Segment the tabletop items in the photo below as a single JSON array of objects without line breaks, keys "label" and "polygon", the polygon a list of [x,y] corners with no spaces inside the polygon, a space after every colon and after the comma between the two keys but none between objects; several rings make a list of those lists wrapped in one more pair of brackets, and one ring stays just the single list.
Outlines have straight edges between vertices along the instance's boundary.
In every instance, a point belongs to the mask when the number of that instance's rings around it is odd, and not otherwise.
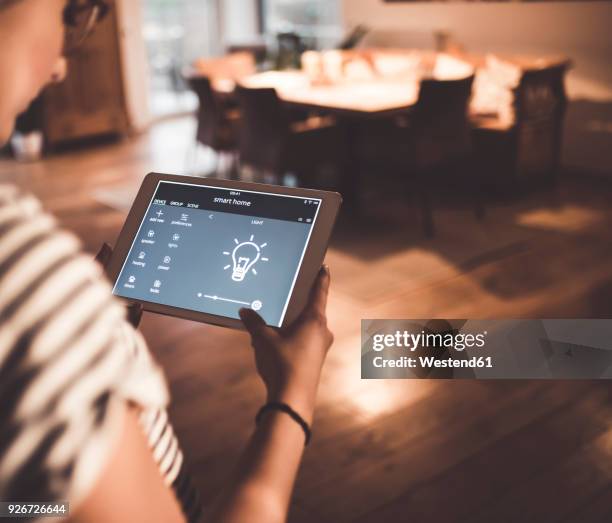
[{"label": "tabletop items", "polygon": [[[423,181],[442,180],[441,171],[459,171],[450,178],[464,186],[502,181],[507,186],[528,174],[531,179],[553,179],[558,166],[565,98],[563,79],[570,62],[564,57],[475,55],[404,49],[352,49],[348,50],[306,51],[301,56],[301,69],[256,72],[246,58],[229,55],[224,58],[194,63],[190,84],[194,85],[193,76],[208,76],[216,99],[239,110],[234,141],[241,161],[275,172],[279,182],[287,169],[297,174],[298,184],[307,179],[313,181],[311,166],[317,163],[334,163],[339,173],[338,190],[342,191],[348,208],[358,209],[363,186],[362,173],[368,150],[376,168],[391,171],[382,166],[394,158],[419,160],[405,176],[418,175],[421,192],[435,193],[435,186]],[[258,95],[274,93],[274,103],[265,110],[246,110],[266,105],[261,100],[250,103],[249,90]],[[451,113],[441,111],[456,87],[457,101]],[[431,213],[428,209],[424,227],[429,235],[433,230]],[[333,119],[310,125],[312,115]],[[214,117],[216,104],[209,103],[208,117]],[[272,123],[282,113],[283,124],[273,128]],[[273,130],[274,139],[262,140],[268,129]],[[200,109],[199,120],[207,117],[206,106]],[[262,163],[260,151],[268,151],[270,156]],[[442,93],[442,97],[430,97],[427,92]],[[453,147],[462,144],[458,154]],[[207,128],[200,120],[199,129]]]},{"label": "tabletop items", "polygon": [[276,89],[280,98],[289,103],[313,107],[369,113],[375,113],[406,109],[416,103],[421,80],[427,78],[446,80],[466,78],[475,74],[470,110],[471,114],[498,117],[502,125],[510,125],[513,117],[513,91],[518,85],[522,71],[535,69],[566,61],[560,57],[501,57],[491,54],[481,57],[467,55],[461,56],[427,51],[384,49],[361,49],[353,50],[306,51],[302,54],[300,70],[254,72],[254,64],[248,65],[244,57],[231,55],[218,60],[197,61],[193,72],[211,77],[214,89],[225,96],[231,93],[237,82],[246,87],[259,88],[267,87]]}]

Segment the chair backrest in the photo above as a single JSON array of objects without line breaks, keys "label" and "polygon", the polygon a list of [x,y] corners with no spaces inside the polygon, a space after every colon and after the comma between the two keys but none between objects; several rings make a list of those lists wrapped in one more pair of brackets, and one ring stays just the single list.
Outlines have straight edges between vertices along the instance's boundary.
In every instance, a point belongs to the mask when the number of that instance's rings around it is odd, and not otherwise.
[{"label": "chair backrest", "polygon": [[241,86],[236,86],[236,93],[242,116],[242,123],[239,141],[240,159],[244,164],[260,169],[278,172],[281,166],[283,152],[289,133],[289,121],[285,110],[274,88],[248,88]]},{"label": "chair backrest", "polygon": [[523,72],[519,85],[516,90],[515,104],[518,122],[546,118],[557,115],[564,112],[567,104],[567,98],[564,85],[564,79],[568,65],[564,63],[537,70],[527,70]]},{"label": "chair backrest", "polygon": [[564,85],[564,78],[569,64],[564,63],[541,69],[524,71],[518,86],[514,92],[514,103],[516,126],[516,150],[517,172],[522,175],[529,174],[549,174],[556,170],[560,161],[560,154],[562,138],[563,123],[567,105],[567,98]]},{"label": "chair backrest", "polygon": [[203,76],[189,76],[186,79],[190,87],[195,93],[199,99],[197,139],[202,144],[215,148],[217,141],[217,134],[223,122],[223,111],[219,103],[214,94],[209,77]]},{"label": "chair backrest", "polygon": [[414,112],[414,124],[417,161],[424,167],[449,162],[457,158],[469,156],[471,149],[471,135],[468,110],[474,75],[465,78],[449,80],[423,79],[420,85],[419,97]]}]

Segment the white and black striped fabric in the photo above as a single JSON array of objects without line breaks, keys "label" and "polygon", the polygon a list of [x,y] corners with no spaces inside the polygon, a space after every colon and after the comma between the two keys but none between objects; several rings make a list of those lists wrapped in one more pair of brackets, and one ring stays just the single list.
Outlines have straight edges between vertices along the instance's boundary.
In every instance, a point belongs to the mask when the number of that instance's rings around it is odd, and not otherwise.
[{"label": "white and black striped fabric", "polygon": [[184,470],[182,454],[166,413],[168,394],[163,374],[153,360],[142,337],[126,320],[125,307],[114,298],[100,266],[80,251],[80,244],[74,236],[58,228],[53,218],[42,211],[38,200],[9,185],[0,185],[0,499],[18,501],[70,501],[73,507],[83,500],[93,486],[113,450],[123,424],[121,402],[136,404],[141,410],[140,422],[165,482],[174,488],[189,521],[197,521],[200,515],[199,499]]}]

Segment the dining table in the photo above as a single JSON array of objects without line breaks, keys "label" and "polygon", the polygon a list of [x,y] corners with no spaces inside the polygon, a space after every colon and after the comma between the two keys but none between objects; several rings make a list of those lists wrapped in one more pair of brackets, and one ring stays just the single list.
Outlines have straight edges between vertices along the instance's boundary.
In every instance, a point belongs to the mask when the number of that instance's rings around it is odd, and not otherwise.
[{"label": "dining table", "polygon": [[[345,63],[341,65],[343,73],[316,78],[302,70],[265,71],[234,78],[219,76],[212,78],[212,86],[221,97],[232,97],[237,82],[246,87],[258,88],[274,88],[282,101],[293,108],[319,111],[365,118],[375,118],[408,111],[418,100],[420,82],[423,77],[443,79],[460,78],[472,74],[484,76],[488,72],[502,77],[501,82],[517,82],[523,72],[545,68],[570,62],[567,57],[560,55],[532,55],[470,54],[452,55],[430,51],[385,49],[366,49],[357,51],[330,51],[343,55],[348,62],[361,58],[371,70],[355,77],[343,76],[346,71]],[[483,100],[485,86],[476,84],[470,107],[470,115],[491,114],[496,111],[492,100]],[[385,61],[406,59],[414,62],[418,56],[418,66],[413,65],[403,70],[387,72],[376,69],[376,59]]]},{"label": "dining table", "polygon": [[[419,82],[417,78],[404,78],[404,81],[377,79],[370,81],[325,83],[313,83],[304,73],[297,71],[266,71],[240,79],[240,85],[253,88],[274,88],[282,102],[290,109],[333,115],[344,136],[344,148],[346,152],[343,156],[338,189],[342,193],[346,209],[356,217],[361,215],[362,208],[360,198],[363,173],[356,153],[361,130],[370,120],[408,113],[418,100]],[[228,98],[232,96],[237,81],[225,78],[214,79],[212,85],[218,95]]]},{"label": "dining table", "polygon": [[[274,88],[284,104],[293,108],[338,114],[358,116],[362,118],[386,116],[407,110],[415,104],[418,98],[419,82],[416,78],[405,78],[403,82],[394,80],[377,79],[370,81],[331,83],[312,83],[306,74],[298,71],[266,71],[249,76],[240,80],[241,85],[252,88]],[[218,94],[231,97],[237,81],[221,78],[213,81],[213,87]]]},{"label": "dining table", "polygon": [[469,112],[474,125],[485,124],[501,130],[511,127],[513,122],[513,90],[525,71],[544,68],[569,61],[566,57],[554,55],[488,55],[470,54],[452,55],[431,51],[396,49],[365,49],[349,51],[330,51],[341,70],[326,74],[303,70],[264,71],[238,78],[216,77],[211,79],[212,86],[219,97],[232,100],[236,84],[253,88],[274,88],[283,104],[291,109],[333,115],[344,131],[347,152],[340,178],[340,188],[347,207],[359,214],[362,175],[357,154],[360,129],[370,120],[410,114],[418,100],[421,79],[425,77],[448,79],[463,77],[474,74],[475,78]]}]

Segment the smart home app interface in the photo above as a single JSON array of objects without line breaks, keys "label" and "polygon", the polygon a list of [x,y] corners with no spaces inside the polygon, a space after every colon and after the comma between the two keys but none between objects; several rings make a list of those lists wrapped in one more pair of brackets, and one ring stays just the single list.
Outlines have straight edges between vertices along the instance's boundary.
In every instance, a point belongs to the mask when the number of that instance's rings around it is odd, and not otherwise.
[{"label": "smart home app interface", "polygon": [[249,191],[242,191],[173,182],[160,182],[138,231],[113,290],[119,296],[238,319],[239,308],[251,308],[257,311],[269,325],[281,326],[288,304],[322,200]]}]

